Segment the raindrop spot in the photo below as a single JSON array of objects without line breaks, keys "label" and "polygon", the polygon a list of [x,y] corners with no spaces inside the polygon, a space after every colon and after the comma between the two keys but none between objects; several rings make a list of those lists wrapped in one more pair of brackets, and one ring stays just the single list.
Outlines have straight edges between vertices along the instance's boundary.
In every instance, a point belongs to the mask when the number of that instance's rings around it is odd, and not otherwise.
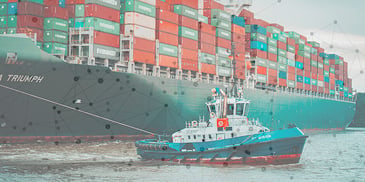
[{"label": "raindrop spot", "polygon": [[243,151],[248,155],[250,155],[252,153],[248,150]]},{"label": "raindrop spot", "polygon": [[168,104],[165,104],[164,107],[168,107]]},{"label": "raindrop spot", "polygon": [[226,163],[225,161],[223,164],[223,167],[227,167],[228,165],[227,161]]},{"label": "raindrop spot", "polygon": [[102,84],[104,82],[103,78],[99,78],[98,81],[99,84]]},{"label": "raindrop spot", "polygon": [[186,168],[189,169],[190,169],[191,165],[190,167],[190,164],[186,164]]},{"label": "raindrop spot", "polygon": [[59,145],[59,141],[55,141],[54,143],[55,145]]},{"label": "raindrop spot", "polygon": [[76,140],[75,141],[76,144],[81,144],[81,139],[78,139]]},{"label": "raindrop spot", "polygon": [[105,128],[109,130],[110,128],[110,124],[106,124],[105,127]]},{"label": "raindrop spot", "polygon": [[266,170],[265,166],[264,168],[263,166],[261,169],[262,172],[265,172]]},{"label": "raindrop spot", "polygon": [[132,88],[132,91],[135,92],[137,90],[134,88]]},{"label": "raindrop spot", "polygon": [[116,82],[120,82],[120,79],[118,78],[117,77]]},{"label": "raindrop spot", "polygon": [[80,77],[79,76],[75,76],[74,79],[75,82],[79,81]]}]

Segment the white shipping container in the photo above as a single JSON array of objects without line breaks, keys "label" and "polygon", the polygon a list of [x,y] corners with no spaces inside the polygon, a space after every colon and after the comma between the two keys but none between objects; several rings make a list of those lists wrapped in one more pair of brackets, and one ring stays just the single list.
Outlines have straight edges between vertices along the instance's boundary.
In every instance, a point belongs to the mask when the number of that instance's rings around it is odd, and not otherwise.
[{"label": "white shipping container", "polygon": [[140,0],[138,1],[142,2],[152,5],[156,5],[156,0]]},{"label": "white shipping container", "polygon": [[149,40],[155,40],[155,30],[153,29],[151,29],[137,25],[125,25],[125,30],[124,34],[127,36],[132,36],[133,34],[136,38],[137,37]]},{"label": "white shipping container", "polygon": [[324,87],[324,82],[322,81],[318,81],[318,83],[317,83],[319,87]]},{"label": "white shipping container", "polygon": [[151,29],[155,29],[156,25],[156,19],[153,17],[147,16],[139,13],[133,12],[126,12],[125,15],[125,20],[124,24],[133,24],[143,26]]},{"label": "white shipping container", "polygon": [[291,60],[295,60],[295,54],[290,52],[287,52],[287,58]]}]

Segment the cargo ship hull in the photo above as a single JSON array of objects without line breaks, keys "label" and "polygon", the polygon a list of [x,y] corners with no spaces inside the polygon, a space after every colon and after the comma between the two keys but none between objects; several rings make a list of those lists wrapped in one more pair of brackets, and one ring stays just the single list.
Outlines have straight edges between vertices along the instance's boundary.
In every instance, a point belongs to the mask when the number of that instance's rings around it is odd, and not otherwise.
[{"label": "cargo ship hull", "polygon": [[[211,88],[218,86],[222,88],[224,86],[198,82],[155,77],[126,73],[114,72],[105,67],[69,64],[64,62],[30,61],[24,60],[24,64],[5,64],[4,56],[1,60],[0,74],[1,72],[0,91],[1,100],[0,109],[0,139],[2,143],[21,143],[39,140],[46,141],[59,141],[64,140],[75,141],[113,139],[128,137],[139,137],[153,134],[170,134],[185,126],[185,121],[195,119],[200,115],[210,116],[202,107],[209,98]],[[244,94],[253,103],[249,110],[249,118],[258,118],[263,125],[274,130],[287,127],[291,123],[300,128],[312,130],[343,129],[352,119],[355,112],[355,104],[350,102],[327,100],[322,98],[268,91],[256,89],[245,89]],[[129,127],[142,129],[151,133],[136,130]],[[124,126],[119,125],[112,122],[122,123]]]}]

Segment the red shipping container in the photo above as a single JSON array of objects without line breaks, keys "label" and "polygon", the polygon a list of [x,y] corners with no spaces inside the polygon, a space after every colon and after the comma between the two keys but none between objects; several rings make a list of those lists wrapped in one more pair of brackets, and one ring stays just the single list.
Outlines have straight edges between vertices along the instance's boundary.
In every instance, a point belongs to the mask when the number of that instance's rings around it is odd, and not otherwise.
[{"label": "red shipping container", "polygon": [[318,72],[318,68],[316,67],[311,66],[311,72],[316,73]]},{"label": "red shipping container", "polygon": [[77,6],[73,5],[66,5],[66,8],[68,12],[68,17],[71,18],[75,18],[75,7]]},{"label": "red shipping container", "polygon": [[311,60],[318,61],[318,58],[317,60],[318,56],[318,55],[311,54]]},{"label": "red shipping container", "polygon": [[238,34],[241,35],[243,35],[244,37],[245,33],[245,28],[234,24],[232,24],[232,29],[231,27],[232,33]]},{"label": "red shipping container", "polygon": [[287,85],[287,81],[288,80],[279,78],[279,86],[283,86],[286,87]]},{"label": "red shipping container", "polygon": [[310,65],[311,63],[310,59],[308,58],[303,58],[304,65],[305,64],[306,64]]},{"label": "red shipping container", "polygon": [[245,63],[243,62],[237,62],[235,67],[236,69],[235,68],[235,73],[238,79],[245,79]]},{"label": "red shipping container", "polygon": [[310,65],[304,65],[304,71],[310,72],[311,70]]},{"label": "red shipping container", "polygon": [[240,53],[236,52],[235,60],[239,62],[244,62],[245,60],[245,56],[244,52],[242,53]]},{"label": "red shipping container", "polygon": [[[148,40],[140,38],[134,37],[134,43],[133,48],[135,49],[142,50],[148,52],[155,52],[156,46],[155,41]],[[118,37],[120,36],[114,35]]]},{"label": "red shipping container", "polygon": [[277,76],[268,76],[268,84],[277,85],[278,81]]},{"label": "red shipping container", "polygon": [[319,93],[323,93],[324,92],[324,88],[322,87],[318,87],[318,91]]},{"label": "red shipping container", "polygon": [[286,43],[279,41],[277,41],[277,47],[281,49],[286,51],[287,49]]},{"label": "red shipping container", "polygon": [[309,71],[304,71],[304,76],[310,78],[311,76],[311,72]]},{"label": "red shipping container", "polygon": [[317,79],[317,74],[315,73],[311,73],[311,78],[313,79]]},{"label": "red shipping container", "polygon": [[156,12],[156,19],[159,20],[163,20],[167,22],[173,23],[174,24],[178,24],[179,20],[179,15],[175,13],[161,9],[157,9]]},{"label": "red shipping container", "polygon": [[198,59],[198,53],[197,49],[194,50],[182,48],[181,50],[183,51],[181,53],[182,59],[197,61]]},{"label": "red shipping container", "polygon": [[59,6],[59,1],[57,0],[44,0],[43,3],[44,5],[49,6]]},{"label": "red shipping container", "polygon": [[212,25],[207,24],[202,22],[197,23],[199,24],[199,31],[202,32],[210,34],[215,36],[216,34],[216,27]]},{"label": "red shipping container", "polygon": [[[307,37],[306,37],[302,35],[300,35],[300,39],[305,40],[306,45],[307,43]],[[307,45],[308,46],[311,44]]]},{"label": "red shipping container", "polygon": [[[118,10],[113,9],[96,4],[86,4],[85,7],[85,17],[95,17],[105,19],[114,22],[120,22],[120,11]],[[136,16],[138,16],[137,14]]]},{"label": "red shipping container", "polygon": [[320,81],[324,81],[324,75],[320,74],[318,74],[318,80]]},{"label": "red shipping container", "polygon": [[306,90],[310,91],[311,89],[311,85],[307,84],[304,84],[304,90]]},{"label": "red shipping container", "polygon": [[216,73],[216,66],[211,64],[203,63],[201,63],[201,71],[202,73],[206,73],[215,75]]},{"label": "red shipping container", "polygon": [[198,21],[191,18],[189,18],[185,16],[179,15],[179,25],[182,26],[190,28],[196,30],[198,30]]},{"label": "red shipping container", "polygon": [[292,73],[295,74],[295,67],[289,66],[287,66],[288,72],[288,73]]},{"label": "red shipping container", "polygon": [[244,17],[249,17],[246,19],[253,19],[254,17],[254,13],[248,10],[244,9],[240,12],[239,16]]},{"label": "red shipping container", "polygon": [[329,89],[324,89],[324,93],[328,95],[329,93]]},{"label": "red shipping container", "polygon": [[18,0],[8,0],[8,3],[14,2],[18,2]]},{"label": "red shipping container", "polygon": [[[102,32],[94,31],[94,43],[106,46],[119,48],[120,46],[120,37],[119,35],[115,35]],[[134,38],[135,44],[139,38]],[[136,47],[136,46],[134,48],[138,49]]]},{"label": "red shipping container", "polygon": [[18,15],[17,18],[17,27],[32,27],[36,28],[43,29],[43,18],[38,17],[30,15]]},{"label": "red shipping container", "polygon": [[319,56],[317,56],[317,60],[319,63],[323,63],[323,58]]},{"label": "red shipping container", "polygon": [[296,83],[296,88],[299,89],[303,89],[303,83],[297,82]]},{"label": "red shipping container", "polygon": [[329,65],[324,65],[324,69],[325,71],[329,71]]},{"label": "red shipping container", "polygon": [[256,49],[250,49],[250,53],[251,57],[256,57],[265,58],[266,60],[267,56],[267,52]]},{"label": "red shipping container", "polygon": [[290,38],[287,38],[287,44],[293,46],[295,46],[295,40]]},{"label": "red shipping container", "polygon": [[178,59],[177,57],[173,57],[164,55],[159,55],[159,65],[161,66],[173,68],[178,68]]},{"label": "red shipping container", "polygon": [[[85,0],[66,0],[66,4],[85,4]],[[51,0],[49,1],[53,1],[55,0]]]},{"label": "red shipping container", "polygon": [[268,75],[273,77],[277,77],[278,73],[277,70],[273,69],[270,69],[269,67],[268,71]]},{"label": "red shipping container", "polygon": [[144,51],[142,51],[134,49],[133,52],[133,59],[136,63],[137,62],[148,64],[154,65],[156,64],[155,59],[155,53],[151,53]]},{"label": "red shipping container", "polygon": [[245,35],[245,39],[246,41],[250,41],[251,39],[251,33],[246,33]]},{"label": "red shipping container", "polygon": [[295,60],[302,63],[304,62],[304,57],[300,56],[296,54],[295,56]]},{"label": "red shipping container", "polygon": [[190,7],[194,9],[198,9],[198,1],[184,0],[172,0],[172,4],[175,5],[175,4],[184,5]]},{"label": "red shipping container", "polygon": [[312,90],[313,92],[317,92],[317,86],[312,85]]},{"label": "red shipping container", "polygon": [[295,73],[288,73],[288,80],[296,81],[294,80],[296,80],[296,76]]},{"label": "red shipping container", "polygon": [[335,77],[336,76],[332,73],[329,74],[331,79],[334,79]]},{"label": "red shipping container", "polygon": [[275,27],[279,29],[283,32],[284,32],[284,27],[281,25],[274,23],[273,23],[269,25]]},{"label": "red shipping container", "polygon": [[204,9],[217,9],[224,10],[224,5],[215,1],[216,0],[204,0]]},{"label": "red shipping container", "polygon": [[232,42],[243,43],[245,42],[245,35],[234,33],[232,33]]},{"label": "red shipping container", "polygon": [[209,33],[200,32],[199,37],[199,42],[202,42],[214,45],[216,45],[216,39],[215,35],[207,34]]},{"label": "red shipping container", "polygon": [[245,45],[242,43],[235,43],[235,52],[238,53],[244,54],[246,52],[245,49]]},{"label": "red shipping container", "polygon": [[18,5],[17,15],[31,15],[43,17],[44,15],[44,8],[42,4],[35,3],[31,2],[19,2]]},{"label": "red shipping container", "polygon": [[162,0],[157,0],[156,3],[156,9],[157,7],[156,12],[160,10],[161,8],[161,10],[170,11],[170,4],[169,4],[166,2],[160,1]]},{"label": "red shipping container", "polygon": [[62,19],[67,20],[68,20],[68,12],[66,8],[64,8],[57,6],[46,6],[48,7],[44,7],[44,16],[47,17],[53,17]]},{"label": "red shipping container", "polygon": [[277,62],[277,56],[278,55],[274,54],[268,52],[267,54],[268,60],[275,62]]},{"label": "red shipping container", "polygon": [[303,72],[305,72],[301,69],[296,68],[296,74],[299,75],[303,76]]},{"label": "red shipping container", "polygon": [[335,90],[335,85],[333,84],[331,84],[330,87],[331,90]]},{"label": "red shipping container", "polygon": [[196,50],[197,52],[198,48],[198,41],[197,41],[190,39],[182,37],[179,37],[179,43],[181,44],[182,48],[186,48]]},{"label": "red shipping container", "polygon": [[252,19],[251,22],[251,24],[258,25],[259,25],[266,28],[268,25],[269,27],[269,23],[261,19]]},{"label": "red shipping container", "polygon": [[231,41],[229,40],[218,37],[217,36],[216,42],[218,47],[222,47],[227,49],[231,49]]},{"label": "red shipping container", "polygon": [[24,27],[18,27],[17,29],[17,33],[32,34],[32,35],[37,34],[37,41],[43,42],[43,30],[34,28]]},{"label": "red shipping container", "polygon": [[330,78],[330,84],[333,85],[335,84],[335,79],[334,78]]},{"label": "red shipping container", "polygon": [[177,46],[179,45],[178,41],[179,39],[178,35],[173,34],[164,32],[160,32],[156,31],[156,39],[158,39],[160,43],[163,43],[172,45]]},{"label": "red shipping container", "polygon": [[216,46],[214,45],[209,44],[205,43],[200,43],[200,48],[201,52],[215,55],[216,53]]},{"label": "red shipping container", "polygon": [[188,60],[182,59],[182,64],[181,66],[183,70],[197,71],[196,72],[198,71],[198,62],[197,60],[193,61],[195,60]]},{"label": "red shipping container", "polygon": [[157,20],[156,25],[156,31],[167,32],[173,34],[178,35],[179,26],[176,24],[168,22],[161,20]]},{"label": "red shipping container", "polygon": [[256,66],[256,70],[257,74],[266,75],[267,75],[267,68],[265,67],[260,66]]}]

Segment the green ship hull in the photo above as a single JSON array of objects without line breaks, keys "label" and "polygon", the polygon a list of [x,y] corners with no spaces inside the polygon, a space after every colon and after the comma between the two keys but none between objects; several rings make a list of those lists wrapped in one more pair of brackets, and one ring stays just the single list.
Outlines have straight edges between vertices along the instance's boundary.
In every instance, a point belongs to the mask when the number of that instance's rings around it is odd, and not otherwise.
[{"label": "green ship hull", "polygon": [[[117,72],[113,72],[109,68],[97,66],[69,64],[38,50],[29,39],[0,36],[0,72],[1,76],[0,87],[0,143],[21,143],[33,141],[53,141],[57,142],[62,140],[75,141],[115,139],[134,137],[143,137],[156,134],[170,134],[184,127],[186,121],[195,119],[199,116],[210,117],[203,106],[210,98],[212,88],[217,87],[224,88],[223,85],[172,79]],[[333,100],[290,93],[275,92],[251,88],[244,90],[244,97],[250,100],[249,118],[257,118],[265,126],[273,130],[284,128],[293,125],[305,130],[316,130],[343,129],[353,118],[355,111],[355,103],[351,102]],[[16,60],[9,59],[15,52],[17,56]]]}]

